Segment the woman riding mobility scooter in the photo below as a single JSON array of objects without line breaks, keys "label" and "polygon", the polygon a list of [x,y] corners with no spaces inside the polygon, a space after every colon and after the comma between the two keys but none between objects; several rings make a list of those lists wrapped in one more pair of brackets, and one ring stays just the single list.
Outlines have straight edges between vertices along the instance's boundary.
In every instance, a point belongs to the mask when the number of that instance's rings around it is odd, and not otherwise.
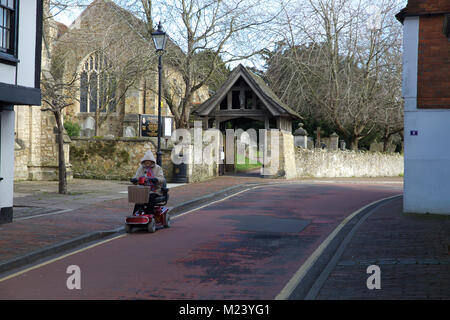
[{"label": "woman riding mobility scooter", "polygon": [[144,227],[147,231],[151,233],[155,232],[157,227],[170,227],[170,220],[169,209],[164,207],[169,199],[168,192],[169,190],[166,186],[166,182],[162,173],[162,169],[155,164],[154,156],[149,149],[141,161],[141,165],[136,173],[135,177],[130,180],[134,185],[128,187],[128,202],[135,203],[133,215],[126,218],[125,225],[125,229],[127,233],[131,233],[134,227]]}]

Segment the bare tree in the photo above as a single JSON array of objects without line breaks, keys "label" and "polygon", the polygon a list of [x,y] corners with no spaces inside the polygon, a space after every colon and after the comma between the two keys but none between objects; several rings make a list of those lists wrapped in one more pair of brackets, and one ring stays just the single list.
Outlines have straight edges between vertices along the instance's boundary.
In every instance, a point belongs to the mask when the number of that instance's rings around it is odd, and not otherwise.
[{"label": "bare tree", "polygon": [[298,10],[285,10],[285,20],[282,29],[284,46],[289,48],[289,60],[294,69],[289,80],[302,82],[297,91],[302,98],[303,103],[310,103],[319,110],[320,116],[331,121],[338,132],[351,143],[351,149],[357,149],[360,140],[371,133],[376,127],[375,115],[383,111],[382,108],[387,107],[385,96],[386,92],[383,88],[387,81],[396,80],[399,70],[393,77],[389,77],[392,61],[386,58],[398,42],[400,33],[393,17],[398,8],[396,0],[382,0],[371,2],[360,0],[308,0],[307,4],[296,2]]},{"label": "bare tree", "polygon": [[[63,112],[65,108],[73,104],[74,93],[72,89],[73,85],[76,81],[76,75],[72,77],[66,82],[62,81],[62,77],[56,77],[55,74],[60,72],[59,68],[54,65],[47,69],[43,68],[41,76],[41,89],[43,105],[41,111],[50,111],[54,116],[56,123],[56,129],[55,133],[57,138],[58,150],[59,194],[67,194],[67,176],[66,161],[64,151],[64,127],[62,117]],[[44,49],[48,52],[50,51],[49,46],[50,39],[46,38],[48,34],[44,36]],[[43,24],[48,23],[47,17]]]},{"label": "bare tree", "polygon": [[[73,86],[69,83],[62,83],[54,80],[51,74],[45,74],[45,71],[41,81],[42,99],[45,104],[41,110],[44,111],[50,111],[54,116],[57,126],[56,134],[58,146],[58,157],[59,179],[59,194],[67,194],[67,176],[66,161],[64,153],[64,127],[62,117],[63,110],[68,106],[73,105],[73,100],[66,95],[67,94],[66,86]],[[66,94],[63,94],[64,90]]]},{"label": "bare tree", "polygon": [[[163,82],[164,98],[174,116],[177,128],[189,128],[189,118],[192,110],[193,100],[223,65],[228,64],[254,56],[264,48],[265,44],[254,40],[270,33],[263,29],[272,21],[279,11],[276,10],[280,3],[271,1],[243,0],[222,1],[218,0],[176,0],[154,3],[150,0],[136,0],[121,3],[126,7],[140,16],[147,25],[145,37],[151,42],[151,33],[154,29],[154,18],[156,9],[166,17],[163,23],[170,34],[171,38],[168,49],[164,57],[165,73]],[[202,52],[208,52],[208,58],[206,61]],[[175,74],[180,74],[181,78],[174,78]],[[266,10],[273,7],[275,10]]]},{"label": "bare tree", "polygon": [[[45,0],[44,5],[43,60],[41,79],[41,88],[43,104],[42,111],[50,111],[54,116],[56,124],[55,134],[57,138],[58,147],[59,193],[67,193],[66,162],[64,154],[64,130],[63,117],[68,107],[80,101],[80,83],[81,77],[77,65],[68,66],[68,61],[73,60],[74,50],[66,49],[89,44],[88,48],[94,47],[98,73],[93,81],[97,81],[96,85],[98,89],[98,107],[95,112],[95,129],[96,135],[102,124],[112,112],[118,109],[122,125],[125,112],[124,107],[125,95],[130,88],[138,83],[147,70],[148,62],[144,59],[149,59],[140,53],[141,46],[134,46],[132,50],[123,50],[128,40],[125,33],[109,32],[118,22],[114,21],[106,25],[106,31],[97,29],[90,33],[78,34],[71,36],[60,38],[58,25],[53,19],[51,12],[62,12],[76,6],[82,7],[83,1],[68,0],[64,1]],[[118,134],[122,135],[123,129],[119,125]]]},{"label": "bare tree", "polygon": [[[404,128],[404,116],[403,103],[401,91],[402,81],[402,40],[399,38],[393,40],[391,47],[382,56],[384,71],[380,81],[381,90],[378,99],[380,106],[377,113],[374,118],[381,133],[381,139],[383,143],[383,151],[386,152],[391,141],[394,135],[402,133]],[[397,34],[401,34],[400,29]]]},{"label": "bare tree", "polygon": [[66,78],[65,82],[61,76],[62,70],[61,61],[56,59],[51,63],[52,45],[55,39],[57,32],[50,13],[53,4],[48,0],[44,0],[43,35],[43,58],[44,62],[42,66],[41,79],[41,90],[43,105],[41,110],[51,112],[54,116],[56,124],[55,134],[57,138],[58,150],[59,194],[67,194],[67,176],[66,161],[64,151],[64,129],[62,115],[64,109],[72,104],[74,95],[73,89],[73,85],[76,81],[76,75]]}]

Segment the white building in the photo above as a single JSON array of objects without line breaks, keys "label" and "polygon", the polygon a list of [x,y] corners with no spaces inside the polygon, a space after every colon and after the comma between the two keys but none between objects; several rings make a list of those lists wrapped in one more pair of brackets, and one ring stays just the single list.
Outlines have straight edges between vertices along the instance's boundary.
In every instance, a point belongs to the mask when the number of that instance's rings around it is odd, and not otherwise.
[{"label": "white building", "polygon": [[41,105],[40,79],[42,36],[42,0],[0,0],[0,223],[11,222],[13,214],[13,192],[14,170],[15,120],[14,105]]},{"label": "white building", "polygon": [[407,7],[400,12],[397,17],[404,27],[403,62],[403,95],[405,103],[405,125],[404,129],[405,145],[404,207],[404,212],[421,213],[450,214],[450,141],[449,137],[450,119],[450,1],[432,0],[425,1],[417,0],[409,0]]}]

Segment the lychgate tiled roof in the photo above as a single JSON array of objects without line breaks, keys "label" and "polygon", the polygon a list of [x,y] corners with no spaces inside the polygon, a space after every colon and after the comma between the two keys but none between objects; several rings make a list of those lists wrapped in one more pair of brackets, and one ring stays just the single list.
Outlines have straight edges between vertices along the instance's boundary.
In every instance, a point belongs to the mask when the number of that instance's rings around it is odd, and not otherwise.
[{"label": "lychgate tiled roof", "polygon": [[228,92],[241,76],[245,80],[250,87],[261,99],[263,103],[272,116],[289,116],[298,119],[302,117],[278,98],[277,96],[264,81],[261,77],[250,71],[240,64],[232,72],[229,77],[214,95],[209,99],[195,109],[193,113],[200,116],[206,116],[213,111],[214,107],[218,105]]}]

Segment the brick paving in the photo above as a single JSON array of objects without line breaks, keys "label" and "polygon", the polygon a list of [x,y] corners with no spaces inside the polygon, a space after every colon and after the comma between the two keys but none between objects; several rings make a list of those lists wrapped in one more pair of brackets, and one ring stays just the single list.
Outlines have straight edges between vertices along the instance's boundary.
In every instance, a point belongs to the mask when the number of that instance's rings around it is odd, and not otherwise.
[{"label": "brick paving", "polygon": [[[247,191],[231,198],[200,209],[193,214],[185,215],[176,220],[173,228],[159,232],[156,237],[145,233],[129,235],[109,243],[59,261],[1,283],[0,296],[16,299],[31,298],[47,299],[76,297],[80,299],[110,298],[137,299],[273,299],[307,258],[324,239],[348,214],[375,200],[400,193],[402,186],[384,185],[366,185],[297,183],[272,185]],[[77,264],[83,270],[83,291],[75,294],[66,290],[64,266]],[[157,270],[154,276],[143,276],[147,270]],[[223,186],[225,177],[218,180]]]},{"label": "brick paving", "polygon": [[[449,250],[450,230],[450,216],[407,214],[402,213],[402,198],[393,201],[377,210],[360,226],[335,267],[324,284],[316,299],[436,299],[450,299],[450,254]],[[368,265],[379,265],[381,273],[381,289],[369,290],[365,284],[370,274],[366,273]]]},{"label": "brick paving", "polygon": [[[450,216],[402,214],[402,199],[397,199],[377,210],[361,225],[318,294],[317,299],[450,299],[450,257],[449,253],[450,231]],[[65,196],[57,195],[57,182],[20,182],[15,185],[15,216],[17,220],[12,223],[0,225],[0,263],[61,242],[96,231],[109,230],[123,226],[123,218],[130,213],[132,205],[127,202],[126,190],[128,182],[111,182],[77,179],[69,184],[70,195]],[[168,206],[172,207],[193,199],[241,184],[274,182],[260,177],[228,176],[197,183],[179,186],[170,190],[170,198]],[[368,183],[381,183],[374,188],[382,188],[385,183],[401,183],[401,177],[391,179],[334,179],[302,180],[306,183],[315,182],[333,182],[349,184]],[[381,271],[381,290],[367,290],[366,281],[369,276],[366,272],[366,267],[372,264],[380,265]],[[35,217],[25,220],[19,220],[30,216],[60,211],[65,209],[72,210],[65,213]]]},{"label": "brick paving", "polygon": [[257,177],[233,176],[222,176],[215,179],[208,180],[200,183],[191,184],[175,188],[170,192],[168,206],[173,206],[176,204],[181,203],[219,191],[228,188],[238,185],[248,184],[253,183],[269,183],[275,181],[270,179],[264,179]]},{"label": "brick paving", "polygon": [[[94,232],[112,230],[123,226],[125,217],[132,211],[133,204],[128,203],[126,191],[129,183],[122,181],[108,181],[76,179],[68,183],[69,195],[58,195],[57,190],[57,182],[47,182],[27,181],[15,183],[15,190],[14,207],[14,222],[0,225],[0,263],[19,257],[34,251]],[[234,186],[246,183],[270,181],[259,177],[225,176],[219,178],[191,184],[178,186],[170,189],[168,207],[174,207],[184,202]],[[61,214],[48,215],[48,213],[60,212],[62,210],[72,210]],[[35,215],[32,219],[20,220]]]}]

